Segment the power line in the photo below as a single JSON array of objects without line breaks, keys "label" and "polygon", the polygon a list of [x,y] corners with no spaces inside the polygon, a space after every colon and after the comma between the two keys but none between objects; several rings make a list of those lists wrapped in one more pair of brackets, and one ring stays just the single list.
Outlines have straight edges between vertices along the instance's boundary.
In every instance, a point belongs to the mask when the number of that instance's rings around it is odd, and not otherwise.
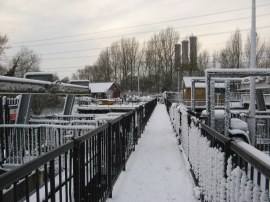
[{"label": "power line", "polygon": [[[67,38],[71,38],[76,37],[83,36],[100,33],[112,31],[134,28],[138,27],[145,26],[160,24],[171,22],[179,21],[197,18],[206,17],[214,15],[229,13],[241,11],[246,10],[251,8],[249,7],[245,7],[247,8],[242,8],[230,10],[215,12],[207,14],[193,16],[180,18],[163,21],[148,23],[131,26],[119,28],[103,30],[94,32],[78,34],[61,36],[59,37],[55,37],[40,39],[36,40],[24,41],[14,42],[10,44],[13,44],[30,43],[34,42],[45,41],[61,39]],[[258,5],[257,8],[259,7],[263,7],[268,6],[270,5],[270,3],[266,4]]]},{"label": "power line", "polygon": [[66,51],[54,52],[46,53],[43,54],[42,52],[42,55],[53,55],[58,54],[69,53],[78,52],[82,52],[96,50],[101,50],[106,48],[108,47],[101,47],[99,48],[82,49],[78,50]]},{"label": "power line", "polygon": [[[88,65],[81,65],[79,66],[70,66],[58,67],[48,68],[48,70],[57,69],[70,69],[79,68],[83,68]],[[44,69],[43,67],[42,69]]]},{"label": "power line", "polygon": [[[54,60],[69,59],[84,58],[93,57],[97,57],[100,55],[91,55],[87,56],[83,56],[73,57],[67,57],[55,58],[51,58],[41,59],[44,60]],[[200,37],[204,37],[216,35],[220,35],[225,34],[232,33],[232,31],[225,31],[223,32],[209,33],[198,35],[195,36]],[[257,29],[261,29],[270,28],[270,24],[269,26],[257,27]],[[248,28],[244,29],[239,30],[241,31],[247,31],[250,29]],[[185,37],[181,37],[183,38],[179,38],[181,39],[185,39]],[[142,43],[138,43],[136,44],[140,44]]]},{"label": "power line", "polygon": [[83,58],[96,57],[100,55],[91,55],[89,56],[82,56],[68,57],[53,58],[49,58],[41,59],[42,60],[55,60],[70,59],[78,59]]},{"label": "power line", "polygon": [[[190,25],[185,26],[175,27],[175,29],[185,28],[199,26],[205,25],[209,25],[214,24],[227,22],[239,20],[249,19],[249,17],[242,17],[240,18],[235,18],[226,20],[210,22],[209,23],[205,23]],[[96,50],[104,49],[108,47],[102,47],[100,48],[83,49],[78,50],[66,51],[55,52],[45,53],[41,54],[44,55],[48,55],[61,54],[65,53],[82,52]],[[261,17],[270,15],[270,13],[266,13],[268,14],[259,15],[256,17]],[[153,32],[157,32],[155,31],[150,31]],[[160,31],[159,29],[158,31]]]},{"label": "power line", "polygon": [[[90,55],[88,56],[84,56],[68,57],[53,58],[49,58],[41,59],[42,60],[55,60],[68,59],[85,58],[92,57],[96,57],[99,55]],[[209,33],[198,35],[195,36],[200,37],[204,37],[216,35],[219,35],[231,33],[234,31],[225,31],[223,32]],[[96,48],[80,50],[77,50],[77,52],[80,52],[88,50],[96,50],[108,48],[109,47],[98,47]],[[270,27],[270,25],[266,26],[257,27],[258,31],[260,29],[265,29]],[[48,53],[47,55],[59,54],[58,53],[60,52],[56,52],[52,53]],[[244,29],[239,30],[241,31],[247,31],[250,29],[248,28]],[[76,52],[74,51],[63,51],[63,53]],[[184,39],[187,37],[182,37],[178,39]],[[137,44],[142,44],[142,42],[138,42]],[[46,55],[45,53],[44,55]]]},{"label": "power line", "polygon": [[[85,39],[69,41],[59,42],[43,44],[28,45],[28,47],[32,47],[47,46],[55,45],[66,44],[82,42],[94,40],[96,40],[110,38],[115,38],[131,36],[136,35],[144,34],[149,33],[153,33],[159,31],[163,30],[162,29],[158,29],[160,30],[149,31],[133,33],[128,34],[124,35],[119,35],[103,37],[92,38],[90,39]],[[14,48],[23,47],[21,46],[13,46],[15,47],[11,47]],[[174,28],[177,29],[179,29],[179,27]],[[181,26],[180,28],[182,28]]]}]

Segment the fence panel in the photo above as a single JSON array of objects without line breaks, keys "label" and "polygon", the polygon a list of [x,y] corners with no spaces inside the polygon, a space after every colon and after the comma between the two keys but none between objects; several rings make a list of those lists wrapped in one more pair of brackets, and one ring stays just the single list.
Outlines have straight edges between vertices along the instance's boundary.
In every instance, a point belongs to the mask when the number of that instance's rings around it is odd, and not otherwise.
[{"label": "fence panel", "polygon": [[[245,142],[228,138],[206,125],[203,120],[200,120],[190,114],[185,107],[172,104],[169,112],[175,128],[179,127],[179,130],[176,130],[180,140],[182,150],[187,157],[191,167],[191,172],[193,176],[195,183],[200,191],[202,201],[269,201],[270,160],[269,156],[255,148]],[[177,116],[179,116],[180,123],[179,123],[175,122]]]},{"label": "fence panel", "polygon": [[[132,111],[117,118],[85,134],[74,135],[71,139],[58,145],[51,150],[44,153],[39,149],[41,155],[10,171],[0,175],[0,202],[24,200],[29,201],[103,201],[112,196],[112,188],[122,170],[125,170],[125,165],[130,155],[135,148],[135,145],[139,136],[138,131],[142,132],[156,105],[157,99],[151,101],[144,106],[144,113],[140,112]],[[67,126],[55,125],[53,127],[56,131],[51,131],[47,134],[58,138],[62,128]],[[29,125],[29,128],[35,128],[37,131],[44,126]],[[74,129],[83,128],[83,126],[68,126],[70,129]],[[28,136],[23,133],[17,133],[28,137],[23,140],[34,138],[32,136]],[[45,143],[41,135],[38,141]],[[52,125],[46,125],[47,128],[52,127]],[[42,148],[41,143],[38,148]]]}]

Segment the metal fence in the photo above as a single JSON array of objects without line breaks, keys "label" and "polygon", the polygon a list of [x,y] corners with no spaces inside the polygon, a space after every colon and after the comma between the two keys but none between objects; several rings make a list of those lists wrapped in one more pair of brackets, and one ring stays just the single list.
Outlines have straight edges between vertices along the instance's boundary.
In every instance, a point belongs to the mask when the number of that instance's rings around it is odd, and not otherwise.
[{"label": "metal fence", "polygon": [[24,164],[19,167],[1,175],[0,178],[0,202],[5,201],[19,201],[21,200],[30,201],[103,201],[112,196],[112,192],[113,186],[122,170],[125,170],[125,165],[130,155],[134,149],[142,132],[156,105],[157,100],[155,99],[138,108],[123,115],[109,122],[82,136],[76,137],[64,144]]},{"label": "metal fence", "polygon": [[0,142],[0,165],[5,169],[9,169],[9,167],[13,167],[25,163],[30,160],[37,157],[44,153],[54,149],[71,139],[85,134],[95,129],[97,126],[86,125],[82,126],[60,125],[36,125],[14,124],[7,124],[3,125],[0,125]]},{"label": "metal fence", "polygon": [[232,139],[223,135],[206,125],[203,120],[200,120],[188,112],[185,107],[182,107],[172,103],[169,113],[179,139],[179,143],[183,152],[187,158],[191,168],[190,170],[200,195],[201,201],[269,201],[270,157],[265,154],[254,147],[242,141],[236,139]]}]

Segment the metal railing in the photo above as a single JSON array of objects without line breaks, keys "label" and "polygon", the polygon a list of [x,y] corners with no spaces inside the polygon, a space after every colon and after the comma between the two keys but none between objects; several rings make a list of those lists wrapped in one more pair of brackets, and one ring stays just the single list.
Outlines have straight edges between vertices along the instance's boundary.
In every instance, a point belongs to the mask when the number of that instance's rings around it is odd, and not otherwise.
[{"label": "metal railing", "polygon": [[96,126],[87,125],[81,126],[57,125],[35,125],[13,124],[7,124],[5,125],[0,125],[0,132],[1,136],[0,151],[1,152],[0,159],[0,163],[4,168],[8,169],[8,167],[22,164],[44,153],[54,149],[65,143],[72,138],[80,136],[85,134],[95,129]]},{"label": "metal railing", "polygon": [[125,170],[125,165],[130,155],[134,149],[142,132],[156,105],[157,101],[156,99],[147,103],[143,106],[129,112],[109,122],[82,136],[75,137],[64,144],[6,173],[0,175],[0,202],[5,201],[17,201],[21,200],[32,201],[90,201],[105,201],[108,197],[112,197],[112,192],[113,186],[122,170]]},{"label": "metal railing", "polygon": [[238,139],[233,139],[225,136],[205,124],[204,120],[200,120],[188,112],[185,107],[178,106],[173,104],[169,111],[171,119],[179,139],[179,143],[189,162],[191,168],[190,170],[196,185],[200,191],[202,201],[260,201],[269,201],[270,157],[248,144]]}]

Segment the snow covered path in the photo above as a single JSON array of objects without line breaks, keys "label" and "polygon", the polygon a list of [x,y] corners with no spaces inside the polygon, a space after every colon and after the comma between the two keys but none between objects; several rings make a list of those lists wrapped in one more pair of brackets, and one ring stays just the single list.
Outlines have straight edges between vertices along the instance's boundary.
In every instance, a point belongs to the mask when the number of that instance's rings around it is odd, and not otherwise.
[{"label": "snow covered path", "polygon": [[164,202],[168,201],[183,202],[187,202],[198,201],[193,194],[192,179],[184,163],[183,157],[179,149],[176,138],[172,129],[169,117],[166,111],[165,105],[158,104],[152,115],[148,124],[135,150],[128,161],[126,167],[126,171],[122,172],[113,189],[113,198],[106,201],[109,202]]}]

